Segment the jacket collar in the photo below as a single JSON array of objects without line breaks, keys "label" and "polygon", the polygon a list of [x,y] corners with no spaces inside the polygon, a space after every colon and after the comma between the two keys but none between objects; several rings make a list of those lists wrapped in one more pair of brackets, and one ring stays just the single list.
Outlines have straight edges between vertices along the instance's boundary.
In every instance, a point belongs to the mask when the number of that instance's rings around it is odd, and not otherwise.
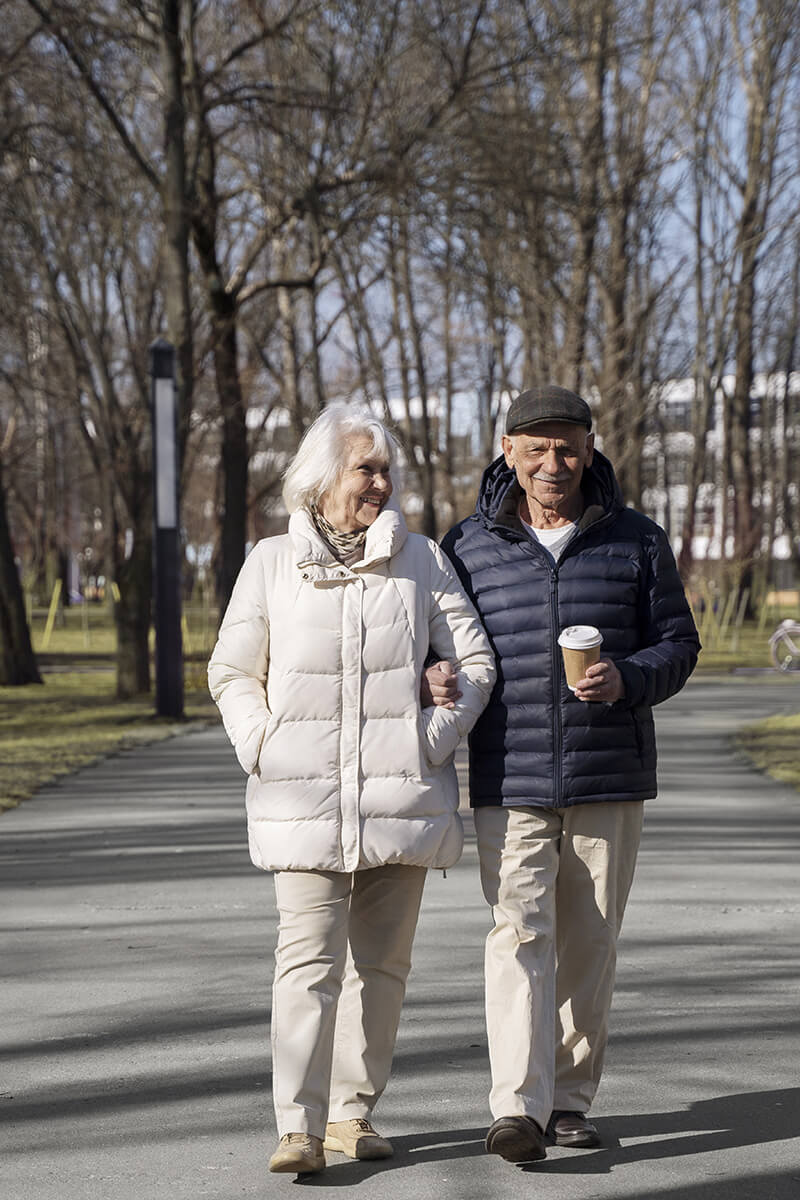
[{"label": "jacket collar", "polygon": [[329,578],[334,574],[340,578],[343,573],[358,572],[369,569],[390,559],[402,548],[408,538],[408,529],[404,518],[395,500],[391,497],[376,519],[368,529],[362,559],[346,568],[332,553],[319,534],[308,511],[300,508],[290,516],[288,531],[294,549],[295,565],[304,572],[305,576],[312,579]]}]

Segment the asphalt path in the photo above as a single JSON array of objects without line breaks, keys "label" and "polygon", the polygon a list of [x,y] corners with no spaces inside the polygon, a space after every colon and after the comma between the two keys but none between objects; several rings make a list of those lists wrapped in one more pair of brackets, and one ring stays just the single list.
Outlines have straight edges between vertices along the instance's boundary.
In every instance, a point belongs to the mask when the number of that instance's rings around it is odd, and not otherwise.
[{"label": "asphalt path", "polygon": [[392,1078],[376,1115],[376,1126],[394,1141],[395,1157],[383,1163],[356,1163],[334,1154],[320,1176],[270,1176],[265,1168],[276,1137],[271,1106],[268,1022],[275,911],[270,877],[250,867],[244,836],[242,776],[222,732],[217,728],[120,754],[47,788],[0,820],[0,970],[2,974],[0,1195],[15,1200],[161,1200],[185,1197],[276,1197],[299,1185],[333,1196],[344,1186],[366,1200],[658,1198],[662,1200],[796,1200],[800,1193],[799,794],[754,772],[731,748],[730,736],[740,724],[765,714],[800,710],[800,681],[773,677],[691,681],[683,693],[658,709],[661,796],[647,805],[644,841],[623,934],[607,1066],[594,1111],[606,1147],[588,1151],[549,1150],[547,1161],[520,1169],[486,1154],[488,1063],[482,1011],[482,940],[488,926],[469,819],[466,851],[457,867],[428,881]]}]

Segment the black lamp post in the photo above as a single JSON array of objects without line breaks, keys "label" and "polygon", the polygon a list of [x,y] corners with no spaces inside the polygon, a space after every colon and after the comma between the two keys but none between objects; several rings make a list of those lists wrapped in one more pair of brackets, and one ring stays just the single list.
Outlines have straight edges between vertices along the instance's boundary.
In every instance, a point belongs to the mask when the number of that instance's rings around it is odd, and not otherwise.
[{"label": "black lamp post", "polygon": [[183,657],[181,619],[181,580],[179,530],[179,477],[176,396],[174,376],[175,348],[168,342],[160,338],[149,347],[152,384],[151,406],[153,441],[154,529],[154,610],[156,657],[156,708],[158,715],[179,718],[183,717]]}]

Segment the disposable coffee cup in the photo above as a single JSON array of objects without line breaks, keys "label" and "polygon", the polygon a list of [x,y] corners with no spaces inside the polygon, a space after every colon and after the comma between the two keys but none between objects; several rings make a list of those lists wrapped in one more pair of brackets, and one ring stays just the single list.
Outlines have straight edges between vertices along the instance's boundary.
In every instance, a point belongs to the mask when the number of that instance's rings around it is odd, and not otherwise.
[{"label": "disposable coffee cup", "polygon": [[559,636],[558,641],[562,651],[567,684],[571,691],[575,691],[578,681],[583,678],[588,667],[599,660],[603,637],[596,627],[585,625],[574,625],[565,628]]}]

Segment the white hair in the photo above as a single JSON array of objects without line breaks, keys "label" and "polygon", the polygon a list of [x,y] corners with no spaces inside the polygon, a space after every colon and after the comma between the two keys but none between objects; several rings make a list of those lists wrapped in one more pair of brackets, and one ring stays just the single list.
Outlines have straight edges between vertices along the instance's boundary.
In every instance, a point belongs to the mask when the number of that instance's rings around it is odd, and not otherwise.
[{"label": "white hair", "polygon": [[344,403],[335,403],[326,407],[305,433],[295,456],[284,474],[282,494],[287,511],[291,513],[301,508],[309,508],[331,489],[340,477],[345,467],[347,444],[350,438],[363,437],[371,440],[373,453],[386,459],[393,474],[395,487],[400,483],[399,474],[401,451],[398,441],[385,425],[367,409],[352,407]]}]

